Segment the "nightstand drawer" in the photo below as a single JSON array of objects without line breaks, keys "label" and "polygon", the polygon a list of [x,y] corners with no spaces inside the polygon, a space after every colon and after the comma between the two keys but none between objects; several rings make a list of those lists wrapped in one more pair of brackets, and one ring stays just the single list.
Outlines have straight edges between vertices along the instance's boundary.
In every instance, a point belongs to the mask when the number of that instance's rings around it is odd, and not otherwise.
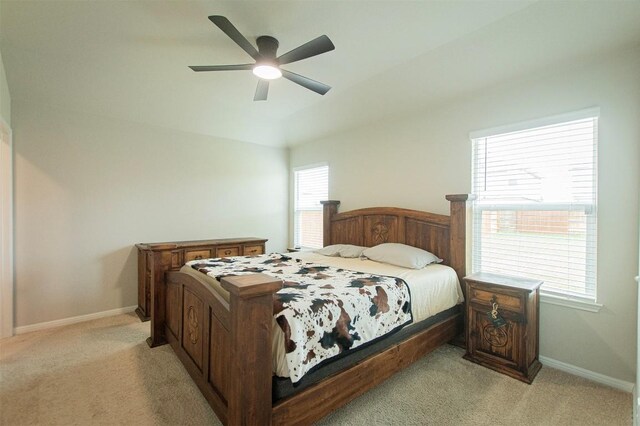
[{"label": "nightstand drawer", "polygon": [[229,247],[218,247],[216,251],[216,257],[222,257],[239,256],[240,254],[240,247],[238,246],[231,246]]},{"label": "nightstand drawer", "polygon": [[469,295],[470,303],[477,302],[491,306],[494,302],[498,304],[499,308],[509,310],[516,312],[522,312],[522,300],[518,297],[513,296],[490,291],[482,290],[471,286],[471,294]]},{"label": "nightstand drawer", "polygon": [[193,260],[197,260],[209,258],[211,257],[211,251],[209,250],[188,250],[186,251],[185,252],[185,263]]}]

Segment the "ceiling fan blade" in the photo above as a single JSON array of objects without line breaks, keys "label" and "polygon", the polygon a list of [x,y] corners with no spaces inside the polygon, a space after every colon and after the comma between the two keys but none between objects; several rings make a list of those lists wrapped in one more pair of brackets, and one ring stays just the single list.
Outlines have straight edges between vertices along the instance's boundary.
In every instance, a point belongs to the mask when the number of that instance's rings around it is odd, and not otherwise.
[{"label": "ceiling fan blade", "polygon": [[260,101],[267,100],[268,91],[269,87],[269,81],[263,79],[259,79],[254,98],[254,101]]},{"label": "ceiling fan blade", "polygon": [[331,88],[330,86],[292,72],[282,69],[281,68],[282,75],[289,80],[315,92],[322,95],[326,94]]},{"label": "ceiling fan blade", "polygon": [[219,71],[242,70],[251,70],[256,64],[240,64],[238,65],[222,65],[200,66],[189,66],[192,70],[197,72],[208,71]]},{"label": "ceiling fan blade", "polygon": [[253,58],[256,60],[258,60],[260,56],[258,52],[254,46],[236,29],[226,17],[217,15],[207,17],[238,45]]},{"label": "ceiling fan blade", "polygon": [[280,56],[278,60],[280,64],[287,64],[321,54],[335,49],[335,47],[331,41],[326,35],[323,35],[302,45]]}]

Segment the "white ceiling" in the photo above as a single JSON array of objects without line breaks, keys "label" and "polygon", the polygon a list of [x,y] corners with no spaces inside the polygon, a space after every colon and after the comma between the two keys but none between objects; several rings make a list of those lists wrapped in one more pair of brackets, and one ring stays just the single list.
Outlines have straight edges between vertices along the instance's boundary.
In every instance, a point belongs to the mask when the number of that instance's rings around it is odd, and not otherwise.
[{"label": "white ceiling", "polygon": [[[640,44],[640,0],[626,1],[445,1],[50,1],[1,0],[0,44],[12,100],[33,102],[213,136],[275,146],[293,145],[441,102],[523,75],[542,71],[552,64]],[[214,14],[225,15],[251,43],[260,35],[272,35],[280,41],[280,55],[322,34],[329,35],[337,50],[283,67],[333,86],[323,97],[282,78],[271,83],[267,102],[253,102],[257,78],[249,71],[195,73],[186,66],[249,63],[252,59],[206,18]]]}]

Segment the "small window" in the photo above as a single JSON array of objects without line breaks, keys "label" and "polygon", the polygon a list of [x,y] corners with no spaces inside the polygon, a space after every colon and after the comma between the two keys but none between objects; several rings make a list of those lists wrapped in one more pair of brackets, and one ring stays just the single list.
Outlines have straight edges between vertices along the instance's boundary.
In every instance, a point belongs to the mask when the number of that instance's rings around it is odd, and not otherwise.
[{"label": "small window", "polygon": [[296,247],[311,248],[323,248],[323,208],[319,201],[328,200],[328,166],[324,166],[302,168],[294,170],[294,243]]},{"label": "small window", "polygon": [[596,296],[597,172],[598,111],[590,110],[562,117],[541,120],[535,125],[514,127],[472,136],[473,154],[472,186],[476,199],[473,210],[474,229],[472,249],[473,253],[473,270],[536,278],[544,281],[541,291],[546,294],[594,303]]}]

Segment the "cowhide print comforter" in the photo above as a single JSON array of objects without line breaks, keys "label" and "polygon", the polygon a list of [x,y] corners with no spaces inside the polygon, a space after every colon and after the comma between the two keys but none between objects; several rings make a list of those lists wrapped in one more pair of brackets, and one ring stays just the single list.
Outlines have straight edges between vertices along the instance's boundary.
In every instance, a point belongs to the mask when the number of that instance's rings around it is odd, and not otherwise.
[{"label": "cowhide print comforter", "polygon": [[225,276],[264,273],[283,280],[283,288],[274,295],[274,316],[284,335],[286,358],[291,380],[295,383],[314,367],[348,350],[355,348],[399,329],[412,321],[409,289],[403,279],[393,277],[374,275],[306,262],[280,254],[209,259],[188,262],[187,265],[218,280]]}]

